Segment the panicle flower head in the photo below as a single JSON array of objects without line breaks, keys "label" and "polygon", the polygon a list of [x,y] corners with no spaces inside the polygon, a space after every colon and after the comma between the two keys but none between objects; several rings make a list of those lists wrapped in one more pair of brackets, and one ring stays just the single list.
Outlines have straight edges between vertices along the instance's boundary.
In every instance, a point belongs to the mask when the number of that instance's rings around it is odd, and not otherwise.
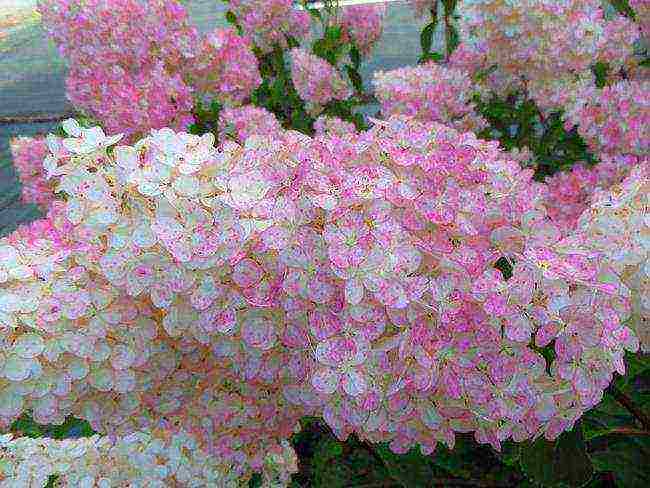
[{"label": "panicle flower head", "polygon": [[39,8],[46,30],[58,46],[60,52],[73,66],[82,67],[118,65],[127,70],[139,70],[150,66],[160,59],[167,67],[177,71],[183,61],[191,57],[192,49],[197,40],[197,32],[189,23],[186,10],[175,0],[39,0]]},{"label": "panicle flower head", "polygon": [[46,179],[43,163],[46,157],[49,153],[48,145],[45,137],[20,137],[10,140],[10,148],[15,168],[22,186],[22,199],[24,203],[33,203],[40,207],[42,210],[46,210],[54,200],[55,196],[52,188]]},{"label": "panicle flower head", "polygon": [[650,89],[650,81],[624,80],[600,89],[589,85],[578,86],[564,114],[565,125],[567,129],[577,126],[578,133],[583,137],[594,153],[607,155],[626,154],[644,157],[650,153],[650,102],[647,95]]},{"label": "panicle flower head", "polygon": [[386,14],[386,4],[382,3],[368,5],[355,5],[342,8],[340,21],[344,42],[353,42],[359,50],[362,55],[367,56],[371,53],[372,49],[380,38],[383,30],[383,21]]},{"label": "panicle flower head", "polygon": [[239,143],[244,143],[250,136],[276,136],[281,133],[282,128],[276,117],[270,112],[263,108],[250,105],[237,108],[226,108],[220,114],[221,130],[226,133],[231,133]]},{"label": "panicle flower head", "polygon": [[271,52],[276,45],[285,49],[288,45],[287,38],[302,39],[309,33],[310,19],[308,12],[294,9],[294,2],[290,0],[230,0],[229,8],[235,15],[239,24],[242,28],[244,33],[252,38],[255,45],[264,52]]},{"label": "panicle flower head", "polygon": [[183,80],[179,74],[170,75],[159,62],[150,70],[145,70],[132,74],[118,66],[108,67],[92,67],[71,70],[66,81],[67,95],[74,105],[85,110],[96,119],[101,120],[107,129],[112,132],[123,132],[130,141],[152,129],[159,129],[165,127],[172,127],[178,130],[185,130],[195,120],[191,114],[193,103],[192,90]]},{"label": "panicle flower head", "polygon": [[333,100],[343,100],[349,97],[352,92],[346,81],[342,77],[336,68],[323,59],[300,48],[295,48],[290,51],[291,61],[291,76],[296,89],[302,99],[317,106],[322,106]]},{"label": "panicle flower head", "polygon": [[629,4],[635,12],[636,18],[639,24],[642,35],[646,41],[650,39],[650,2],[647,0],[629,0]]},{"label": "panicle flower head", "polygon": [[239,105],[249,98],[253,90],[259,86],[261,79],[257,64],[257,60],[251,49],[251,45],[247,38],[238,35],[232,27],[213,31],[206,35],[196,54],[191,67],[192,85],[203,94],[214,95],[216,99],[227,105]]},{"label": "panicle flower head", "polygon": [[607,189],[613,185],[619,183],[629,172],[632,166],[639,164],[640,157],[629,156],[622,156],[604,157],[600,163],[592,167],[582,164],[574,165],[569,172],[560,172],[545,180],[548,193],[545,203],[549,216],[557,226],[565,232],[569,232],[575,229],[579,217],[588,207],[595,189]]},{"label": "panicle flower head", "polygon": [[474,113],[474,105],[471,101],[473,93],[477,88],[465,71],[432,63],[421,66],[402,68],[386,72],[376,72],[374,77],[375,93],[381,105],[382,114],[386,117],[401,115],[414,117],[422,121],[443,123],[464,131],[479,131],[488,124],[483,118]]},{"label": "panicle flower head", "polygon": [[[628,318],[647,322],[647,210],[648,185],[647,162],[639,164],[629,177],[606,192],[597,192],[572,231],[563,232],[545,212],[546,189],[493,143],[440,124],[393,116],[364,132],[326,133],[313,138],[290,131],[248,138],[241,144],[228,139],[215,149],[213,135],[198,136],[166,129],[154,130],[134,144],[114,146],[121,138],[65,121],[67,153],[56,150],[49,163],[51,178],[66,199],[53,205],[47,217],[0,240],[0,322],[4,334],[0,375],[0,424],[6,426],[27,410],[38,422],[61,423],[70,414],[87,420],[96,431],[114,434],[97,457],[117,466],[139,459],[114,455],[113,446],[141,446],[138,467],[167,466],[132,474],[154,484],[222,476],[246,480],[253,470],[267,470],[266,478],[286,482],[296,463],[285,442],[303,415],[320,415],[341,439],[353,432],[403,453],[416,444],[430,452],[439,441],[453,448],[455,432],[474,432],[477,440],[498,447],[504,439],[554,438],[599,401],[615,370],[622,373],[624,351],[639,348]],[[101,462],[88,463],[82,456],[60,476],[118,477]],[[2,439],[16,465],[31,477],[33,470],[17,441]],[[553,347],[557,358],[550,366],[531,343]],[[57,474],[63,463],[47,463],[40,475]],[[149,440],[135,441],[145,430],[154,440],[155,454],[148,450]],[[505,259],[513,274],[508,280],[496,267]]]},{"label": "panicle flower head", "polygon": [[[495,67],[497,72],[487,78],[489,85],[499,93],[526,88],[529,82],[538,87],[530,93],[543,108],[556,109],[563,103],[558,99],[548,99],[548,91],[544,89],[544,85],[562,80],[565,85],[570,84],[578,77],[590,76],[590,67],[597,62],[608,63],[613,72],[617,72],[633,54],[632,44],[639,36],[638,26],[632,20],[619,16],[610,19],[606,17],[600,0],[565,0],[554,2],[539,0],[526,0],[521,2],[477,0],[461,2],[458,7],[462,37],[487,57],[476,66]],[[562,97],[562,90],[557,90],[556,95]]]},{"label": "panicle flower head", "polygon": [[337,117],[327,116],[321,116],[316,119],[314,126],[316,135],[331,135],[335,134],[341,137],[350,134],[356,133],[356,128],[354,124],[350,122],[347,122]]},{"label": "panicle flower head", "polygon": [[438,0],[409,0],[409,2],[414,11],[415,16],[418,18],[429,15],[430,10],[436,6]]},{"label": "panicle flower head", "polygon": [[185,8],[175,0],[40,0],[39,7],[45,28],[58,47],[62,55],[68,59],[70,69],[66,82],[67,96],[74,105],[97,119],[111,132],[123,132],[131,141],[153,128],[171,127],[181,130],[191,124],[192,91],[183,78],[179,68],[187,64],[194,54],[194,47],[198,41],[197,30],[190,26]]}]

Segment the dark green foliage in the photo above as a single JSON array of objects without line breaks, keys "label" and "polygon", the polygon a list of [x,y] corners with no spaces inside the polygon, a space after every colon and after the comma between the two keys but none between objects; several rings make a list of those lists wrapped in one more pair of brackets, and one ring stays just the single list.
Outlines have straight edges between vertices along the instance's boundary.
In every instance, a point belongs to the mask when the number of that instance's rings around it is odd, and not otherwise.
[{"label": "dark green foliage", "polygon": [[610,474],[614,479],[617,486],[623,488],[648,488],[650,481],[650,436],[612,436],[607,439],[606,446],[590,454],[594,466],[598,471]]},{"label": "dark green foliage", "polygon": [[512,265],[506,257],[502,257],[495,263],[494,267],[499,270],[502,274],[504,279],[507,280],[512,277]]},{"label": "dark green foliage", "polygon": [[226,20],[231,26],[235,28],[238,33],[238,34],[242,35],[243,33],[243,29],[239,23],[238,22],[236,16],[232,11],[228,10],[225,15]]},{"label": "dark green foliage", "polygon": [[627,0],[609,0],[609,3],[621,14],[634,20],[636,17],[634,10],[632,9]]},{"label": "dark green foliage", "polygon": [[437,23],[436,21],[433,21],[424,28],[421,34],[420,40],[422,52],[423,57],[428,55],[431,51],[433,36]]},{"label": "dark green foliage", "polygon": [[54,488],[58,479],[58,476],[56,475],[52,475],[50,476],[49,476],[47,484],[46,483],[45,488]]},{"label": "dark green foliage", "polygon": [[89,437],[95,434],[88,422],[73,417],[69,417],[60,425],[43,425],[35,423],[30,414],[24,414],[12,424],[9,430],[17,435],[33,438],[38,438],[42,437],[58,439]]},{"label": "dark green foliage", "polygon": [[208,107],[204,107],[202,103],[197,101],[194,107],[193,112],[195,123],[189,126],[189,132],[198,135],[208,133],[213,133],[218,141],[219,133],[219,116],[223,106],[217,101],[212,101]]},{"label": "dark green foliage", "polygon": [[561,118],[561,112],[556,112],[545,118],[541,113],[533,101],[517,93],[505,98],[494,97],[488,100],[482,100],[476,96],[477,111],[489,122],[490,126],[479,134],[485,139],[498,139],[505,150],[528,147],[533,153],[537,162],[536,177],[542,179],[559,171],[568,169],[577,162],[596,163],[593,155],[589,152],[586,144],[574,128],[567,130]]},{"label": "dark green foliage", "polygon": [[592,69],[594,74],[596,78],[596,85],[600,88],[604,87],[607,83],[607,77],[609,73],[610,68],[608,64],[603,62],[599,62],[594,65]]},{"label": "dark green foliage", "polygon": [[534,441],[522,444],[520,454],[520,463],[523,473],[532,481],[542,486],[583,486],[592,478],[594,469],[586,450],[580,427],[576,426],[573,430],[563,433],[555,442],[551,442],[541,437]]}]

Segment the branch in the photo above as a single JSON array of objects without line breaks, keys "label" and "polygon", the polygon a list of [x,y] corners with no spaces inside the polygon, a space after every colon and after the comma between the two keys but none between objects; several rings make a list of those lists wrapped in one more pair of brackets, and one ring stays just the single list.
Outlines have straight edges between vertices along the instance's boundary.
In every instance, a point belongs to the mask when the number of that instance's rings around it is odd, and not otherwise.
[{"label": "branch", "polygon": [[[460,487],[493,488],[512,488],[513,484],[495,481],[488,481],[473,479],[445,478],[430,478],[429,482],[426,484],[426,488],[442,487],[447,488]],[[359,485],[355,485],[355,488],[389,488],[397,485],[385,481],[380,482],[375,482]]]},{"label": "branch", "polygon": [[650,431],[646,430],[637,429],[633,428],[622,427],[620,428],[614,428],[607,432],[607,434],[615,434],[639,436],[650,436]]},{"label": "branch", "polygon": [[650,417],[637,406],[629,396],[619,389],[612,383],[608,388],[609,393],[633,415],[642,425],[646,431],[650,431]]}]

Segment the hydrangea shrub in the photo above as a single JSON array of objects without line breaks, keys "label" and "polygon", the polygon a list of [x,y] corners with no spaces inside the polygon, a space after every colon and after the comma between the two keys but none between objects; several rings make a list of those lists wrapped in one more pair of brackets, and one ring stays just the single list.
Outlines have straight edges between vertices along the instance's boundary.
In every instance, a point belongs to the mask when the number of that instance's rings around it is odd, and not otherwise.
[{"label": "hydrangea shrub", "polygon": [[[44,25],[69,63],[68,98],[98,125],[65,120],[56,135],[12,140],[12,152],[26,202],[37,203],[45,216],[0,239],[0,426],[6,429],[28,413],[40,424],[62,424],[71,417],[85,420],[99,435],[76,440],[0,436],[0,486],[216,486],[246,486],[254,472],[261,472],[263,486],[286,486],[299,467],[289,440],[305,416],[321,418],[340,440],[354,434],[364,442],[387,443],[392,452],[433,454],[438,444],[453,449],[458,434],[472,433],[476,441],[500,449],[505,442],[558,438],[601,401],[615,374],[625,375],[625,352],[650,351],[649,175],[647,65],[637,45],[647,33],[644,2],[629,2],[634,15],[624,16],[591,0],[503,2],[469,1],[412,2],[416,16],[432,17],[422,36],[422,64],[374,74],[374,94],[367,93],[359,70],[381,35],[385,4],[343,8],[332,1],[319,10],[285,1],[229,0],[228,27],[199,35],[176,0],[40,0]],[[559,141],[554,157],[567,157],[568,141],[579,140],[584,159],[567,171],[548,176],[541,156]],[[432,52],[432,28],[443,22],[446,53]],[[363,117],[358,108],[370,100],[379,104],[377,117]]]}]

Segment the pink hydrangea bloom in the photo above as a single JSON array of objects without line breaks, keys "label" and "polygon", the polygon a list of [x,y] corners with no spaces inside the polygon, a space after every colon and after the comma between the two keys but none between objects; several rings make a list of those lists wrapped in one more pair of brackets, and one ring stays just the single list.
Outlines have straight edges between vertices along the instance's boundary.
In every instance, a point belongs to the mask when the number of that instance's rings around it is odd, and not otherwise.
[{"label": "pink hydrangea bloom", "polygon": [[249,98],[254,89],[260,85],[261,79],[257,64],[257,60],[251,49],[250,43],[248,39],[237,34],[233,28],[218,29],[207,34],[201,44],[190,67],[192,86],[203,94],[210,95],[228,105],[239,105]]},{"label": "pink hydrangea bloom", "polygon": [[70,69],[66,82],[67,96],[77,108],[98,119],[110,132],[123,132],[131,141],[153,128],[173,127],[182,131],[191,123],[192,91],[178,71],[192,57],[197,38],[196,30],[190,26],[184,6],[174,0],[41,0],[39,6],[45,28],[58,47],[62,55],[69,60]]},{"label": "pink hydrangea bloom", "polygon": [[474,106],[470,99],[477,88],[465,71],[432,63],[421,66],[402,68],[386,72],[376,72],[374,77],[375,93],[381,105],[382,114],[387,117],[397,115],[413,116],[423,121],[433,121],[450,125],[460,130],[479,131],[487,125],[486,121],[474,112]]},{"label": "pink hydrangea bloom", "polygon": [[[590,68],[597,61],[609,63],[615,73],[633,54],[632,44],[639,36],[638,26],[629,19],[619,16],[612,19],[606,19],[600,0],[565,0],[554,2],[527,0],[520,2],[478,0],[459,4],[460,24],[463,39],[479,47],[480,52],[485,53],[487,67],[496,66],[499,73],[493,75],[498,84],[490,83],[491,88],[503,93],[513,89],[525,88],[527,82],[537,86],[531,93],[544,109],[560,108],[562,101],[549,99],[545,85],[549,83],[570,85],[576,77],[588,76]],[[556,94],[561,95],[563,90],[556,90]]]},{"label": "pink hydrangea bloom", "polygon": [[[591,205],[579,218],[577,227],[583,242],[592,249],[603,254],[611,268],[605,279],[611,290],[623,289],[631,294],[631,315],[629,324],[636,333],[642,350],[646,352],[650,352],[650,253],[645,242],[649,225],[644,220],[647,216],[648,195],[650,195],[650,162],[647,157],[634,166],[626,178],[607,189],[597,189],[591,198]],[[607,334],[603,339],[607,341],[619,340],[624,341],[633,341],[623,328],[615,313],[610,312],[606,322]]]},{"label": "pink hydrangea bloom", "polygon": [[[82,129],[69,120],[64,125],[70,136],[49,156],[47,168],[66,200],[54,204],[47,217],[0,240],[0,319],[8,326],[0,384],[0,424],[6,426],[27,410],[38,422],[59,423],[72,414],[89,421],[94,429],[121,437],[145,430],[168,437],[191,431],[194,441],[190,450],[205,453],[217,468],[243,480],[272,461],[284,476],[293,469],[284,444],[303,415],[320,415],[342,440],[352,432],[403,453],[417,444],[430,453],[438,441],[453,447],[455,432],[473,432],[477,440],[498,447],[504,439],[554,438],[599,401],[614,372],[623,372],[625,350],[636,350],[639,341],[626,320],[646,317],[647,255],[640,230],[649,180],[645,163],[620,185],[594,196],[573,231],[565,235],[545,213],[546,186],[532,181],[533,172],[508,159],[496,144],[439,124],[392,117],[365,132],[312,138],[292,132],[248,138],[243,146],[227,139],[217,150],[212,134],[197,136],[161,128],[130,146],[96,128]],[[551,366],[530,344],[533,339],[541,346],[552,344],[558,357]],[[493,266],[503,256],[514,264],[508,281]]]},{"label": "pink hydrangea bloom", "polygon": [[569,129],[576,125],[580,135],[586,140],[593,152],[613,155],[618,154],[647,155],[650,151],[650,102],[647,95],[650,90],[650,81],[634,81],[621,81],[609,86],[599,89],[591,85],[583,85],[577,88],[564,114],[565,126]]},{"label": "pink hydrangea bloom", "polygon": [[332,135],[334,134],[342,137],[348,134],[356,134],[356,128],[354,124],[350,122],[347,122],[337,117],[325,116],[319,116],[314,124],[314,127],[316,135]]},{"label": "pink hydrangea bloom", "polygon": [[270,52],[277,45],[283,48],[287,47],[287,37],[291,36],[297,39],[303,39],[309,32],[310,18],[308,12],[294,9],[294,2],[290,0],[231,0],[228,7],[235,15],[239,24],[242,28],[244,33],[252,38],[255,45],[264,52]]},{"label": "pink hydrangea bloom", "polygon": [[43,163],[50,151],[45,137],[21,137],[10,140],[10,148],[15,168],[22,186],[22,201],[25,203],[33,203],[39,206],[43,211],[47,210],[55,198],[52,186],[46,179]]},{"label": "pink hydrangea bloom", "polygon": [[67,95],[71,102],[105,124],[110,132],[122,132],[131,140],[151,129],[171,127],[181,130],[186,129],[194,120],[191,113],[193,105],[192,89],[185,83],[179,74],[170,75],[161,64],[157,64],[150,70],[146,70],[133,74],[117,66],[72,69],[66,81]]},{"label": "pink hydrangea bloom", "polygon": [[629,5],[631,6],[635,13],[637,21],[639,24],[642,36],[647,40],[650,39],[650,1],[646,0],[629,0]]},{"label": "pink hydrangea bloom", "polygon": [[588,208],[593,192],[598,188],[606,190],[613,185],[620,183],[629,172],[631,167],[638,164],[639,158],[632,156],[617,156],[613,157],[607,157],[600,163],[592,167],[584,165],[576,165],[567,172],[561,172],[545,180],[548,190],[548,194],[545,204],[550,218],[565,234],[571,231],[576,227],[579,216]]},{"label": "pink hydrangea bloom", "polygon": [[282,127],[276,117],[266,109],[250,105],[237,108],[226,108],[220,114],[220,130],[226,133],[232,134],[236,140],[242,143],[251,136],[276,136],[282,131]]},{"label": "pink hydrangea bloom", "polygon": [[317,106],[322,106],[333,100],[344,100],[352,94],[351,89],[334,66],[330,65],[327,61],[300,48],[295,48],[290,51],[291,61],[291,74],[295,88],[302,99]]},{"label": "pink hydrangea bloom", "polygon": [[429,16],[430,10],[436,6],[438,0],[409,0],[410,5],[414,10],[415,16],[419,18],[425,16]]},{"label": "pink hydrangea bloom", "polygon": [[44,26],[64,57],[74,66],[118,65],[125,69],[142,69],[161,59],[170,69],[177,70],[190,55],[197,40],[197,32],[189,23],[187,13],[182,4],[174,0],[39,0],[39,11],[42,15]]},{"label": "pink hydrangea bloom", "polygon": [[386,14],[386,4],[381,3],[370,5],[358,5],[345,7],[341,9],[340,20],[344,41],[353,42],[357,47],[362,55],[368,56],[375,45],[381,36],[383,29],[383,21]]},{"label": "pink hydrangea bloom", "polygon": [[[227,454],[217,455],[196,448],[197,440],[193,433],[182,431],[172,433],[161,428],[134,432],[123,436],[103,437],[97,435],[75,439],[30,438],[26,437],[13,439],[11,434],[0,437],[0,447],[3,451],[3,476],[22,486],[45,486],[51,477],[68,486],[93,483],[96,479],[98,486],[112,486],[127,483],[142,486],[182,486],[193,485],[235,488],[246,482],[248,476],[241,476],[235,460],[229,459]],[[284,441],[260,457],[264,486],[283,486],[289,482],[291,474],[297,471],[297,457],[288,442]],[[175,469],[168,469],[167,466],[179,466]]]}]

